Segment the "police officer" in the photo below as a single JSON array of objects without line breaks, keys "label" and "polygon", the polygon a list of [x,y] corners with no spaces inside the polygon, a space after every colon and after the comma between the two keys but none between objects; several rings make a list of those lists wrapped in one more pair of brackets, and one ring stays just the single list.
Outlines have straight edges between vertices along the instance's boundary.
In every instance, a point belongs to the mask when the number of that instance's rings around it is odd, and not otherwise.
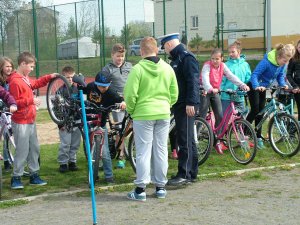
[{"label": "police officer", "polygon": [[198,172],[198,157],[197,150],[194,138],[194,124],[195,116],[199,103],[200,98],[199,89],[199,63],[193,54],[185,49],[184,45],[179,42],[179,33],[174,33],[163,36],[161,40],[161,46],[170,57],[172,66],[175,72],[177,79],[179,90],[178,102],[173,107],[176,124],[177,138],[179,150],[178,155],[178,172],[173,178],[169,180],[168,185],[176,186],[188,183],[196,180]]}]

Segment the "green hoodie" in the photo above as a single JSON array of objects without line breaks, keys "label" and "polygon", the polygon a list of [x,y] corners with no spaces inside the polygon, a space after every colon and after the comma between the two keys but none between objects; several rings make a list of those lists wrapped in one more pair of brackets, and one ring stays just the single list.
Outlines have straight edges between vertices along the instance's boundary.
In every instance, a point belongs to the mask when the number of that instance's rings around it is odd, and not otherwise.
[{"label": "green hoodie", "polygon": [[277,63],[276,56],[276,49],[274,49],[269,52],[267,57],[268,59],[273,65],[278,66],[280,65]]},{"label": "green hoodie", "polygon": [[126,104],[126,109],[134,120],[151,120],[168,119],[170,116],[170,109],[172,105],[176,103],[178,96],[178,87],[176,77],[173,69],[171,66],[161,59],[156,63],[146,59],[143,59],[131,69],[124,89],[124,97]]}]

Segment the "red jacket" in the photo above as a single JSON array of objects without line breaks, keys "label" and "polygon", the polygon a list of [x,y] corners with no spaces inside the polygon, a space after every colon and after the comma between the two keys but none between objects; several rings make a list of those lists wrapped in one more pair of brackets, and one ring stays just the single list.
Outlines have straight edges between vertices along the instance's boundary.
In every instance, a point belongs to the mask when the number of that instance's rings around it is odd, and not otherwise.
[{"label": "red jacket", "polygon": [[16,101],[18,109],[17,111],[13,113],[12,117],[12,121],[19,124],[31,124],[35,122],[36,114],[36,107],[34,104],[34,97],[33,90],[46,86],[51,79],[51,75],[46,75],[36,80],[32,80],[28,77],[26,77],[14,71],[8,78],[9,87],[9,91]]}]

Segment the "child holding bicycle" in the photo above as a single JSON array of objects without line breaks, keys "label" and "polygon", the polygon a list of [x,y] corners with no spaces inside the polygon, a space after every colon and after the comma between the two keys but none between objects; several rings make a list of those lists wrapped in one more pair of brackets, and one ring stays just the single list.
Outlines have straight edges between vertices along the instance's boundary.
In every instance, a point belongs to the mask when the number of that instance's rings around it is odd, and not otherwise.
[{"label": "child holding bicycle", "polygon": [[300,78],[300,40],[299,40],[296,45],[296,49],[295,53],[291,59],[290,59],[287,70],[287,78],[294,90],[293,89],[294,97],[296,102],[298,115],[298,121],[300,121]]},{"label": "child holding bicycle", "polygon": [[[112,47],[111,54],[112,61],[105,66],[102,70],[109,73],[111,76],[111,83],[110,87],[116,90],[119,95],[123,97],[123,90],[129,73],[132,67],[131,63],[125,61],[126,50],[124,46],[120,43],[117,43]],[[112,113],[112,117],[113,115],[114,122],[121,122],[125,116],[125,112],[123,111],[117,110],[113,110]],[[125,164],[123,160],[124,152],[124,146],[122,143],[121,148],[122,148],[121,152],[120,159],[117,164],[118,169],[119,168],[124,168]],[[118,140],[117,138],[116,142],[116,144]]]},{"label": "child holding bicycle", "polygon": [[[123,111],[126,107],[126,105],[122,98],[115,90],[110,87],[112,81],[111,76],[108,72],[104,71],[100,71],[96,76],[94,82],[89,83],[86,87],[78,86],[78,90],[83,90],[83,93],[87,95],[87,100],[99,106],[107,107],[113,105],[117,103],[121,103],[120,107]],[[103,167],[105,178],[106,183],[114,183],[113,173],[112,168],[112,161],[110,155],[108,144],[108,136],[106,126],[105,128],[108,114],[102,112],[102,120],[101,125],[105,130],[105,142],[102,154]]]},{"label": "child holding bicycle", "polygon": [[[14,67],[13,63],[11,59],[7,57],[0,57],[0,89],[2,89],[1,87],[8,91],[8,87],[7,78],[11,74],[14,69]],[[9,161],[8,154],[7,146],[5,142],[6,142],[6,139],[4,137],[3,142],[3,153],[4,165],[4,169],[5,171],[9,171],[12,167]],[[14,99],[8,98],[10,99],[9,103],[7,100],[4,100],[7,98],[0,97],[2,99],[5,101],[6,101],[6,105],[8,105],[16,108],[14,109],[10,109],[10,112],[13,112],[17,110],[16,105],[16,103]],[[1,100],[1,111],[5,105]],[[4,94],[0,94],[2,97],[3,95]],[[13,100],[13,104],[12,102]]]},{"label": "child holding bicycle", "polygon": [[51,79],[56,77],[56,74],[51,74],[43,76],[36,80],[30,80],[29,76],[30,72],[34,70],[36,59],[30,52],[23,52],[18,57],[18,68],[8,78],[10,94],[15,98],[18,108],[18,109],[12,116],[12,128],[16,145],[16,149],[11,184],[11,189],[23,189],[24,187],[21,181],[21,176],[23,175],[25,163],[27,162],[30,174],[30,179],[29,183],[32,185],[45,185],[48,183],[41,179],[38,173],[40,168],[39,162],[40,148],[38,141],[35,121],[36,115],[36,107],[41,104],[41,100],[33,95],[33,90],[40,88],[48,84]]},{"label": "child holding bicycle", "polygon": [[[211,53],[211,57],[210,61],[205,62],[200,75],[200,83],[203,87],[204,91],[202,95],[200,95],[200,102],[199,113],[200,117],[205,118],[209,107],[211,105],[216,120],[215,127],[216,127],[221,123],[222,119],[222,106],[220,97],[219,93],[223,76],[224,76],[234,84],[244,91],[248,91],[249,87],[236,76],[232,73],[223,61],[223,53],[221,49],[215,48]],[[217,152],[222,155],[223,153],[222,149],[225,149],[225,146],[222,146],[222,143],[218,142],[215,147]]]},{"label": "child holding bicycle", "polygon": [[[287,87],[285,80],[284,70],[285,66],[288,62],[292,56],[290,49],[286,47],[282,44],[278,44],[273,50],[266,54],[262,60],[258,64],[252,74],[250,80],[248,84],[250,88],[248,95],[251,107],[250,112],[247,117],[247,119],[251,124],[255,119],[255,126],[261,121],[262,116],[257,114],[265,107],[266,99],[266,90],[272,83],[276,79],[280,87],[288,88]],[[262,132],[261,128],[257,131],[258,145],[259,150],[264,148],[261,131]]]},{"label": "child holding bicycle", "polygon": [[[69,131],[63,126],[59,126],[59,130],[60,144],[58,152],[58,163],[60,164],[59,168],[59,172],[63,173],[69,171],[67,170],[74,171],[78,170],[78,168],[76,164],[76,154],[80,146],[81,137],[81,133],[79,128],[78,127],[74,127],[71,131]],[[75,71],[71,66],[67,66],[62,69],[62,75],[66,77],[71,86],[72,92],[73,93],[74,93],[78,92],[77,87],[73,82],[72,79],[75,75]],[[64,88],[66,87],[62,87],[60,88]]]},{"label": "child holding bicycle", "polygon": [[[251,75],[251,70],[249,65],[246,61],[245,59],[245,55],[241,54],[242,47],[241,49],[241,44],[239,41],[235,41],[234,43],[229,46],[228,51],[229,54],[229,58],[225,64],[233,74],[235,74],[242,82],[247,83],[249,82]],[[233,100],[235,107],[242,113],[246,111],[245,104],[245,100],[244,96],[237,96],[236,95],[234,99],[231,99],[230,95],[222,91],[221,96],[222,107],[223,113],[223,117],[227,108],[230,104],[232,100]],[[225,90],[229,89],[236,90],[238,89],[238,86],[231,82],[225,75],[222,80],[221,86],[221,90]]]}]

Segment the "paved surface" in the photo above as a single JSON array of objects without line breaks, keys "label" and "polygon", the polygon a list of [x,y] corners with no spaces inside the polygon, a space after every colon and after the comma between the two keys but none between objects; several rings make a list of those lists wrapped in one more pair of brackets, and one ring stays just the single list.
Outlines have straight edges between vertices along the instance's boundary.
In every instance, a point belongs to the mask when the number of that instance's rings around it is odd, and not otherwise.
[{"label": "paved surface", "polygon": [[[140,202],[130,201],[125,198],[127,192],[110,192],[98,194],[96,198],[98,224],[137,225],[141,224],[152,225],[156,224],[177,225],[195,224],[214,225],[224,224],[225,225],[300,225],[300,168],[297,167],[289,171],[285,170],[276,170],[259,172],[251,179],[250,173],[230,178],[220,178],[212,180],[206,180],[175,190],[168,190],[168,195],[166,199],[157,199],[152,195],[154,190],[149,188],[147,191],[147,202]],[[92,214],[90,197],[79,197],[75,195],[69,196],[55,196],[36,199],[25,205],[6,209],[0,209],[1,218],[1,225],[15,225],[56,224],[61,225],[72,224],[81,225],[92,224]]]}]

